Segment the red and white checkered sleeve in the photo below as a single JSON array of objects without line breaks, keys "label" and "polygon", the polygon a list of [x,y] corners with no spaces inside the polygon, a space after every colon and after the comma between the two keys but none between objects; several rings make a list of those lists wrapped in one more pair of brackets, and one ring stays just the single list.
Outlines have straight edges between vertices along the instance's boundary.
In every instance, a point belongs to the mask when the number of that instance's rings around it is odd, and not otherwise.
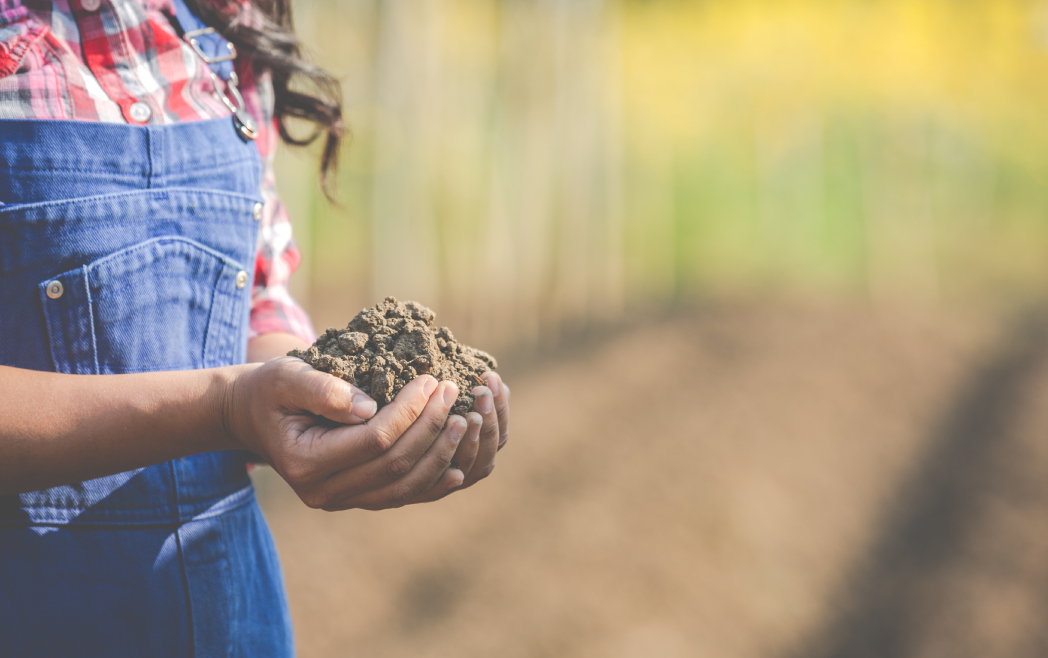
[{"label": "red and white checkered sleeve", "polygon": [[[250,90],[244,97],[247,108],[259,121],[259,133],[257,143],[262,161],[262,176],[260,191],[264,203],[258,236],[254,283],[250,314],[249,339],[268,333],[281,332],[293,334],[310,343],[315,340],[316,335],[308,314],[292,297],[289,290],[290,278],[301,262],[301,255],[292,237],[292,227],[287,210],[277,192],[274,165],[274,157],[279,138],[276,124],[272,117],[272,89],[266,74],[246,85]],[[241,77],[252,75],[248,69]]]},{"label": "red and white checkered sleeve", "polygon": [[[281,332],[293,334],[310,343],[315,340],[316,335],[308,314],[293,299],[289,290],[290,277],[301,261],[301,255],[293,240],[289,216],[274,187],[269,186],[263,181],[262,194],[264,199],[263,214],[259,228],[258,251],[255,267],[255,279],[251,302],[249,339],[266,333]],[[264,175],[272,179],[271,170]]]},{"label": "red and white checkered sleeve", "polygon": [[260,153],[262,164],[260,194],[263,200],[263,212],[259,224],[254,284],[250,312],[249,339],[268,333],[280,332],[293,334],[310,343],[315,340],[316,335],[308,314],[291,296],[289,288],[291,276],[301,262],[301,254],[294,242],[289,214],[277,192],[274,159],[279,140],[277,124],[273,115],[274,100],[271,79],[268,73],[263,72],[256,77],[254,69],[247,60],[237,60],[237,70],[242,82],[241,90],[246,110],[255,118],[259,128],[256,143]]}]

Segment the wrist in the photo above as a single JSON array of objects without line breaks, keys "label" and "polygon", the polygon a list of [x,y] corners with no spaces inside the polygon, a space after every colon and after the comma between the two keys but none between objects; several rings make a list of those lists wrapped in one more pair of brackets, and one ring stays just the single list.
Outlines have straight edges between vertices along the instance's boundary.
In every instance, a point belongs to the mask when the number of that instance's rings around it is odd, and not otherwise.
[{"label": "wrist", "polygon": [[245,384],[245,377],[261,364],[245,364],[212,369],[212,375],[214,379],[211,388],[211,418],[210,423],[213,428],[223,450],[253,449],[243,440],[248,434],[244,425],[242,402]]}]

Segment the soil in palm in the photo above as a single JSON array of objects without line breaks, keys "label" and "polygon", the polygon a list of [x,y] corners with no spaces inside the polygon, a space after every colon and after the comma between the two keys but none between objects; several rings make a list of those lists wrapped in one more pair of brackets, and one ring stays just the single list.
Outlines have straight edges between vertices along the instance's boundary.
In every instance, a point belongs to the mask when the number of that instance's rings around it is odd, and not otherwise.
[{"label": "soil in palm", "polygon": [[369,309],[364,309],[353,318],[345,329],[328,328],[307,350],[292,350],[288,355],[302,359],[316,369],[336,376],[359,388],[376,400],[380,408],[389,403],[406,384],[419,375],[428,374],[439,380],[451,380],[459,387],[459,395],[450,413],[463,415],[472,409],[474,398],[470,392],[475,386],[484,384],[481,375],[497,368],[497,361],[486,352],[458,343],[448,328],[434,326],[435,312],[415,301],[401,302],[389,296],[384,301]]}]

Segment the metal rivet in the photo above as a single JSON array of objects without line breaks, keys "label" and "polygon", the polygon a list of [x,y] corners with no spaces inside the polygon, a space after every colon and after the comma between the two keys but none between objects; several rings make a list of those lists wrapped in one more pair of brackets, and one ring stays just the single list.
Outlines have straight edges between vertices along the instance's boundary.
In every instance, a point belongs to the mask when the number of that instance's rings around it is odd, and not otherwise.
[{"label": "metal rivet", "polygon": [[81,6],[84,10],[89,12],[93,12],[98,10],[101,4],[101,0],[81,0]]},{"label": "metal rivet", "polygon": [[64,294],[64,286],[60,281],[54,280],[47,284],[46,291],[47,296],[52,299],[58,299]]},{"label": "metal rivet", "polygon": [[248,275],[246,271],[240,271],[236,276],[235,282],[238,289],[243,289],[247,285],[248,279]]},{"label": "metal rivet", "polygon": [[130,118],[134,121],[141,123],[145,123],[151,117],[152,111],[148,104],[140,101],[132,104],[129,109]]},{"label": "metal rivet", "polygon": [[258,136],[257,127],[253,120],[243,108],[239,108],[234,115],[234,126],[241,139],[246,142],[255,140]]},{"label": "metal rivet", "polygon": [[253,209],[253,217],[256,222],[261,220],[263,212],[263,203],[256,203]]}]

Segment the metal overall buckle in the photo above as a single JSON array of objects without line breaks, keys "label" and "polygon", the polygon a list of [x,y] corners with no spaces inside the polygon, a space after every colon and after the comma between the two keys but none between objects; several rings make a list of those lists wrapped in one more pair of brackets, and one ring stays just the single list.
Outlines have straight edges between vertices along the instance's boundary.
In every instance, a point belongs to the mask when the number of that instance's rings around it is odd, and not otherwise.
[{"label": "metal overall buckle", "polygon": [[[229,79],[225,81],[226,93],[222,93],[219,89],[218,77],[210,66],[211,64],[235,60],[238,54],[235,45],[229,41],[225,42],[229,54],[213,57],[208,56],[203,50],[196,37],[217,32],[211,27],[206,27],[201,29],[184,32],[183,38],[208,67],[210,77],[213,83],[215,96],[233,113],[234,122],[238,135],[245,141],[255,140],[258,135],[257,125],[244,108],[243,98],[238,88],[239,80],[235,71],[231,71]],[[233,95],[233,101],[228,97]]]}]

